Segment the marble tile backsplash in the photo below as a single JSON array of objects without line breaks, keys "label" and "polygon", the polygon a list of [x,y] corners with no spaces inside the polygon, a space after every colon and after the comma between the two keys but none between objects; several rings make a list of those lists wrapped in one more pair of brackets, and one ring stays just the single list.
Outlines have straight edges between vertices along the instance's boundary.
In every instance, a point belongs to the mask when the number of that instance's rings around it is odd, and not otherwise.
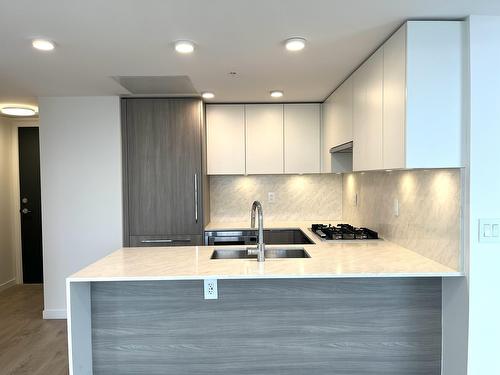
[{"label": "marble tile backsplash", "polygon": [[[342,175],[337,175],[263,175],[241,176],[210,176],[210,217],[212,222],[235,221],[248,221],[250,217],[250,209],[253,201],[258,200],[262,203],[266,221],[305,221],[309,220],[328,221],[340,220],[342,215]],[[267,196],[269,192],[275,192],[275,201],[270,203]]]},{"label": "marble tile backsplash", "polygon": [[[358,226],[365,226],[378,231],[381,236],[396,243],[452,268],[460,269],[461,219],[461,173],[459,169],[448,169],[444,170],[416,170],[406,171],[351,173],[343,176],[342,220]],[[399,200],[399,217],[395,213],[395,199]]]}]

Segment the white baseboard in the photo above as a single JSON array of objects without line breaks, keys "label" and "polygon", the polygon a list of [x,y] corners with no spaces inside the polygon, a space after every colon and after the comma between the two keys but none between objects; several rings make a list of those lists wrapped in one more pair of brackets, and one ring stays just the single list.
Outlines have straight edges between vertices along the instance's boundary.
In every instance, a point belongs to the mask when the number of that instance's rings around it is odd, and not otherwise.
[{"label": "white baseboard", "polygon": [[43,319],[47,320],[54,319],[66,319],[67,316],[66,311],[65,309],[45,309],[43,312]]},{"label": "white baseboard", "polygon": [[0,291],[6,290],[7,289],[17,284],[15,279],[12,279],[8,281],[1,284],[0,285]]}]

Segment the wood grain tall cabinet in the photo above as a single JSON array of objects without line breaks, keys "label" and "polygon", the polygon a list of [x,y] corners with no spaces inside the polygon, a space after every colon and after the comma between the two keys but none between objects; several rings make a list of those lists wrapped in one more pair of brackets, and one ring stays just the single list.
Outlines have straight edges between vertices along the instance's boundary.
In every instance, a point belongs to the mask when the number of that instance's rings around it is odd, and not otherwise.
[{"label": "wood grain tall cabinet", "polygon": [[202,103],[198,98],[131,98],[122,100],[123,169],[124,191],[124,246],[176,246],[201,245],[203,241],[204,216],[203,207],[203,190],[205,186],[203,152],[204,137]]}]

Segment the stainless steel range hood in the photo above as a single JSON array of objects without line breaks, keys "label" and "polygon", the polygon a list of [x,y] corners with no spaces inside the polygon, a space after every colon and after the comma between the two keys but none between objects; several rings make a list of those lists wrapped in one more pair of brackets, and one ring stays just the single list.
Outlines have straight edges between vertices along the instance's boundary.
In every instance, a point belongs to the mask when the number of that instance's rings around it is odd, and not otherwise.
[{"label": "stainless steel range hood", "polygon": [[353,168],[353,142],[351,141],[331,148],[330,151],[331,161],[331,165],[332,173],[339,173],[352,172]]},{"label": "stainless steel range hood", "polygon": [[353,142],[351,141],[331,148],[330,151],[331,154],[340,153],[351,153],[352,155],[353,149]]}]

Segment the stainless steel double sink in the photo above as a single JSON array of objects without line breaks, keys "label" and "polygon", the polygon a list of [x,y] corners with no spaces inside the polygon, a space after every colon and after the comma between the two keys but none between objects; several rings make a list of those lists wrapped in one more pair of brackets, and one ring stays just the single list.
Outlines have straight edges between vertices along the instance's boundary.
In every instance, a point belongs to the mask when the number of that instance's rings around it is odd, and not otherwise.
[{"label": "stainless steel double sink", "polygon": [[[303,248],[265,248],[265,259],[280,259],[303,258],[311,258],[308,252]],[[248,254],[247,248],[233,248],[231,249],[215,249],[212,254],[210,259],[257,259],[257,256]]]}]

